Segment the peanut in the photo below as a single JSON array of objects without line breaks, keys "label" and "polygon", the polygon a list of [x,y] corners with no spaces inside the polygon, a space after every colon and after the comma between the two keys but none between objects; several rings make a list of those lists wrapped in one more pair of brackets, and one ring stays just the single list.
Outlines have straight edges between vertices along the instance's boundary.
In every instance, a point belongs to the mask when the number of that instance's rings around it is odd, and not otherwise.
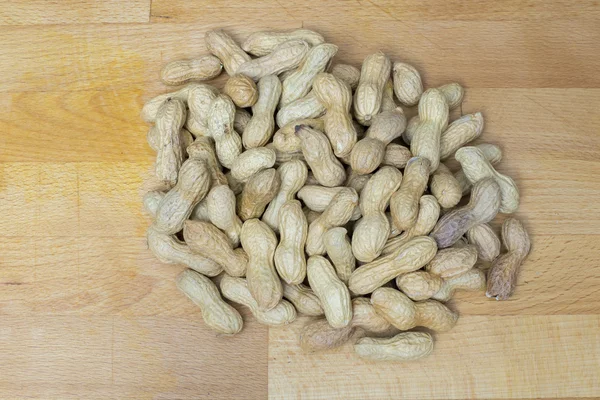
[{"label": "peanut", "polygon": [[251,148],[240,154],[238,158],[235,159],[231,167],[231,176],[236,180],[243,183],[247,182],[251,177],[262,170],[270,168],[274,166],[276,159],[275,151],[264,147],[258,147],[256,148]]},{"label": "peanut", "polygon": [[322,215],[322,213],[311,210],[305,207],[304,209],[303,207],[303,212],[305,215],[307,219],[307,221],[309,225]]},{"label": "peanut", "polygon": [[401,292],[391,288],[379,288],[372,293],[371,302],[379,315],[380,315],[393,325],[400,330],[408,330],[420,326],[439,332],[445,332],[451,329],[457,323],[458,315],[441,303],[434,300],[427,300],[419,302],[414,302]]},{"label": "peanut", "polygon": [[315,352],[327,350],[338,347],[349,341],[355,332],[355,328],[349,325],[339,329],[333,328],[326,319],[320,319],[310,322],[304,326],[300,334],[300,345],[303,351],[308,352]]},{"label": "peanut", "polygon": [[440,163],[436,171],[431,174],[430,181],[430,191],[436,198],[439,204],[444,208],[449,208],[453,207],[459,203],[462,197],[462,191],[459,183],[447,166],[442,163]]},{"label": "peanut", "polygon": [[242,50],[228,34],[221,30],[213,30],[207,32],[205,35],[205,39],[206,45],[210,53],[220,59],[228,75],[232,76],[235,74],[242,64],[251,60],[251,57]]},{"label": "peanut", "polygon": [[357,88],[360,78],[360,70],[353,66],[346,64],[336,64],[331,70],[331,74],[347,83],[353,90]]},{"label": "peanut", "polygon": [[219,274],[223,271],[222,267],[214,261],[193,252],[187,244],[179,240],[175,236],[164,234],[159,232],[151,226],[147,232],[147,242],[149,248],[159,261],[169,264],[181,264],[205,275],[213,277]]},{"label": "peanut", "polygon": [[385,86],[383,91],[380,112],[391,111],[399,107],[394,100],[394,92],[392,79],[390,78],[387,82]]},{"label": "peanut", "polygon": [[323,239],[325,233],[331,228],[345,225],[350,219],[355,208],[358,203],[358,195],[354,189],[348,188],[343,188],[335,195],[327,207],[319,217],[309,225],[306,247],[306,251],[309,256],[316,255],[321,255],[325,254],[325,247]]},{"label": "peanut", "polygon": [[392,166],[399,169],[405,168],[412,155],[409,149],[399,144],[391,143],[386,146],[384,155],[381,164],[384,165]]},{"label": "peanut", "polygon": [[372,117],[380,111],[384,88],[390,76],[391,70],[391,61],[384,53],[379,52],[366,57],[362,64],[360,80],[354,96],[354,113],[357,120],[363,125],[370,125]]},{"label": "peanut", "polygon": [[283,88],[279,105],[281,107],[308,94],[311,89],[314,80],[318,73],[324,72],[328,65],[337,52],[338,47],[332,44],[324,43],[316,46],[309,50],[299,67],[283,80],[282,84]]},{"label": "peanut", "polygon": [[460,275],[473,268],[477,260],[477,250],[475,246],[471,245],[465,245],[467,246],[456,248],[448,248],[440,250],[425,268],[426,271],[432,274],[439,276],[444,279],[451,278]]},{"label": "peanut", "polygon": [[370,293],[400,275],[418,270],[429,262],[435,256],[437,249],[435,242],[430,238],[424,236],[420,236],[412,239],[392,253],[381,257],[356,269],[352,274],[349,281],[349,288],[353,293],[362,294]]},{"label": "peanut", "polygon": [[299,313],[308,316],[320,316],[324,314],[324,312],[319,299],[309,287],[302,284],[292,285],[282,281],[283,289],[283,297],[291,302]]},{"label": "peanut", "polygon": [[210,175],[204,162],[197,160],[189,159],[183,164],[179,173],[179,178],[176,184],[165,196],[161,201],[156,212],[155,226],[158,231],[167,234],[174,234],[181,230],[185,221],[190,215],[195,205],[203,199],[209,191],[211,182]]},{"label": "peanut", "polygon": [[356,353],[360,358],[376,361],[410,361],[420,359],[429,355],[433,350],[433,339],[430,334],[423,332],[403,332],[391,338],[373,338],[367,337],[359,339],[354,347]]},{"label": "peanut", "polygon": [[249,112],[243,109],[237,108],[236,111],[234,119],[234,128],[236,132],[243,132],[247,126],[252,116]]},{"label": "peanut", "polygon": [[501,203],[499,212],[504,213],[513,213],[518,209],[519,203],[519,192],[515,183],[511,178],[496,171],[491,164],[485,157],[482,151],[475,147],[470,146],[461,148],[456,152],[455,157],[460,163],[467,179],[473,184],[485,178],[493,178],[500,188],[501,196]]},{"label": "peanut", "polygon": [[299,125],[305,125],[318,131],[324,131],[324,123],[323,119],[319,118],[317,119],[306,119],[296,120],[289,123],[280,128],[273,136],[273,144],[278,151],[285,152],[297,152],[302,150],[301,139],[296,134],[295,127]]},{"label": "peanut", "polygon": [[[316,185],[308,185],[308,184],[301,188],[297,195],[310,210],[321,213],[325,210],[335,196],[341,190],[345,187],[341,186],[335,187],[327,187]],[[360,207],[357,205],[354,210],[350,219],[351,221],[358,220],[361,216]],[[346,185],[351,187],[351,185]]]},{"label": "peanut", "polygon": [[230,77],[224,85],[223,92],[230,97],[236,106],[242,108],[252,107],[257,101],[259,95],[257,85],[252,79],[244,75],[237,74]]},{"label": "peanut", "polygon": [[[491,165],[495,165],[501,161],[502,157],[502,151],[498,146],[491,144],[483,143],[475,146],[483,153],[485,159],[489,161]],[[463,170],[461,169],[454,174],[456,179],[460,184],[463,195],[467,194],[470,190],[472,185],[466,177]]]},{"label": "peanut", "polygon": [[187,102],[189,110],[186,122],[186,128],[197,137],[206,136],[211,136],[208,126],[208,119],[210,107],[212,102],[219,94],[218,90],[213,86],[204,84],[197,84],[190,87],[187,97]]},{"label": "peanut", "polygon": [[317,46],[325,41],[322,35],[311,30],[305,29],[298,29],[293,31],[281,32],[274,32],[268,31],[256,32],[252,34],[246,39],[242,45],[242,48],[247,52],[255,56],[260,57],[272,53],[277,46],[285,42],[296,39],[303,40],[312,46]]},{"label": "peanut", "polygon": [[417,104],[423,92],[423,86],[420,74],[414,67],[406,63],[396,62],[393,66],[393,72],[394,92],[400,103],[406,106],[413,106]]},{"label": "peanut", "polygon": [[[147,138],[148,143],[151,148],[156,152],[158,152],[160,145],[160,134],[156,126],[152,126],[148,131]],[[184,156],[185,157],[187,148],[194,140],[192,135],[187,129],[183,128],[179,131],[180,135],[180,139]]]},{"label": "peanut", "polygon": [[440,143],[440,158],[443,160],[451,156],[459,149],[466,144],[474,140],[480,136],[483,130],[484,122],[482,114],[479,111],[478,113],[465,115],[449,124],[448,128],[441,134]]},{"label": "peanut", "polygon": [[439,165],[440,159],[440,139],[442,131],[446,128],[448,121],[448,104],[442,93],[436,89],[429,89],[423,93],[419,103],[418,109],[419,113],[419,123],[415,128],[414,135],[410,144],[410,149],[413,156],[421,156],[428,159],[430,163],[430,171],[435,171]]},{"label": "peanut", "polygon": [[495,259],[489,272],[488,277],[486,296],[496,298],[496,300],[505,300],[509,298],[514,291],[519,270],[521,265],[528,254],[531,246],[529,236],[522,223],[518,220],[514,218],[507,218],[502,225],[502,240],[507,252],[501,255]]},{"label": "peanut", "polygon": [[464,90],[460,84],[456,83],[451,83],[439,87],[438,89],[442,92],[451,111],[461,105],[464,95]]},{"label": "peanut", "polygon": [[163,94],[156,96],[145,103],[142,109],[141,114],[141,118],[146,122],[151,123],[155,122],[157,113],[159,109],[167,99],[175,99],[187,102],[188,98],[188,94],[191,89],[197,85],[195,84],[190,84],[185,86],[177,91]]},{"label": "peanut", "polygon": [[241,316],[237,310],[223,300],[215,284],[211,280],[196,272],[188,269],[179,274],[176,281],[177,287],[182,292],[201,309],[204,322],[212,329],[219,333],[230,335],[238,334],[242,329],[243,325],[243,321]]},{"label": "peanut", "polygon": [[434,196],[430,195],[423,195],[419,201],[419,210],[416,223],[410,228],[402,233],[402,234],[387,241],[383,249],[382,254],[385,255],[392,253],[407,242],[414,237],[428,235],[435,226],[440,214],[440,207]]},{"label": "peanut", "polygon": [[325,234],[323,239],[327,254],[334,266],[338,276],[345,284],[347,284],[351,274],[356,269],[356,261],[352,251],[352,247],[347,235],[347,229],[340,227],[336,227],[328,230]]},{"label": "peanut", "polygon": [[235,159],[242,153],[242,142],[240,136],[234,129],[235,106],[229,97],[225,95],[219,95],[211,102],[208,114],[208,118],[207,122],[208,130],[215,141],[216,152],[219,160],[222,165],[227,168],[231,168]]},{"label": "peanut", "polygon": [[357,139],[357,135],[353,125],[350,111],[352,99],[352,93],[349,85],[340,79],[331,74],[325,73],[320,73],[314,78],[313,87],[313,91],[319,101],[327,111],[323,117],[324,121],[325,133],[330,142],[336,156],[341,157],[349,155]]},{"label": "peanut", "polygon": [[246,279],[233,277],[228,275],[224,275],[220,283],[221,291],[224,297],[236,303],[244,305],[248,308],[259,323],[271,326],[279,326],[286,325],[294,321],[297,315],[294,306],[286,300],[282,300],[273,308],[267,311],[261,310],[251,294]]},{"label": "peanut", "polygon": [[193,220],[199,221],[210,222],[210,217],[208,208],[208,204],[206,198],[201,201],[194,207],[191,216],[190,214],[190,219]]},{"label": "peanut", "polygon": [[271,53],[261,57],[247,61],[238,68],[237,73],[243,74],[257,81],[263,77],[270,75],[277,75],[282,72],[296,68],[302,61],[305,57],[309,49],[308,43],[299,39],[294,39],[282,43],[276,46]]},{"label": "peanut", "polygon": [[146,193],[143,198],[143,205],[146,212],[153,218],[155,218],[157,209],[161,201],[167,193],[161,191],[155,190],[157,191],[151,191]]},{"label": "peanut", "polygon": [[474,245],[477,248],[478,258],[483,261],[492,262],[500,253],[501,244],[499,238],[488,224],[480,224],[469,229],[466,234],[469,243]]},{"label": "peanut", "polygon": [[486,282],[485,273],[476,267],[464,273],[450,278],[444,281],[438,292],[434,294],[432,298],[439,301],[445,302],[450,300],[455,291],[460,290],[474,291],[485,290]]},{"label": "peanut", "polygon": [[231,175],[231,172],[229,172],[225,174],[225,179],[226,177],[227,184],[232,190],[236,196],[237,196],[242,193],[243,189],[245,185],[244,183],[237,180]]},{"label": "peanut", "polygon": [[372,176],[372,174],[359,174],[350,167],[346,168],[346,175],[347,177],[345,182],[345,186],[353,188],[360,194]]},{"label": "peanut", "polygon": [[232,190],[226,185],[220,185],[212,188],[206,197],[206,201],[208,212],[210,222],[220,229],[226,234],[234,248],[239,246],[242,223],[236,214],[236,197]]},{"label": "peanut", "polygon": [[415,132],[420,123],[420,120],[419,115],[414,115],[408,122],[405,130],[402,136],[403,141],[408,145],[410,145]]},{"label": "peanut", "polygon": [[277,77],[273,75],[266,75],[259,80],[258,85],[258,89],[259,95],[258,100],[252,108],[252,117],[243,133],[242,138],[245,149],[263,146],[269,141],[274,132],[275,122],[273,116],[281,94],[281,83]]},{"label": "peanut", "polygon": [[275,151],[276,157],[276,161],[275,165],[278,166],[284,163],[289,161],[296,160],[304,161],[304,157],[301,151],[291,152],[282,152],[278,150],[272,143],[268,143],[265,147],[269,148]]},{"label": "peanut", "polygon": [[416,271],[397,277],[396,280],[396,284],[399,289],[411,299],[414,301],[419,301],[431,298],[440,291],[444,283],[444,280],[438,276],[425,271]]},{"label": "peanut", "polygon": [[[402,179],[402,175],[395,167],[384,167],[377,171],[367,183],[360,196],[360,206],[362,217],[355,226],[352,238],[352,251],[357,260],[364,262],[370,262],[380,255],[383,248],[388,238],[390,230],[390,226],[384,212],[387,208],[391,197],[401,184]],[[371,127],[376,126],[374,122]]]},{"label": "peanut", "polygon": [[186,119],[186,107],[183,101],[175,99],[167,99],[159,109],[156,118],[156,128],[159,139],[155,170],[158,178],[170,184],[174,184],[177,180],[179,171],[184,159],[184,151],[180,131]]},{"label": "peanut", "polygon": [[398,191],[393,194],[390,200],[390,209],[394,224],[399,229],[404,230],[408,230],[416,223],[419,209],[419,200],[427,185],[429,175],[430,163],[428,159],[423,157],[415,157],[410,159],[404,171],[404,177]]},{"label": "peanut", "polygon": [[406,119],[401,108],[398,107],[390,111],[385,111],[374,116],[371,125],[367,131],[365,137],[356,143],[352,150],[350,162],[353,170],[360,174],[367,174],[373,172],[382,162],[384,158],[386,150],[386,146],[394,139],[400,137],[406,126]]},{"label": "peanut", "polygon": [[474,226],[491,221],[497,214],[500,207],[500,189],[497,183],[491,178],[487,178],[477,182],[474,186],[469,203],[464,206],[456,208],[444,215],[437,223],[430,236],[435,239],[439,248],[443,248],[450,247],[460,239],[468,230]]},{"label": "peanut", "polygon": [[356,297],[352,299],[353,312],[353,316],[350,324],[352,327],[359,328],[369,334],[393,334],[397,333],[397,329],[394,327],[386,320],[378,314],[368,298],[362,297]]},{"label": "peanut", "polygon": [[276,237],[272,230],[265,224],[257,219],[250,219],[245,221],[242,227],[240,238],[242,246],[249,258],[246,274],[247,283],[252,296],[256,301],[260,309],[264,311],[272,309],[279,303],[282,298],[283,291],[280,280],[275,270],[273,259],[278,242]]},{"label": "peanut", "polygon": [[245,276],[248,261],[248,255],[240,248],[234,250],[228,237],[211,223],[200,221],[186,221],[184,225],[183,234],[185,241],[192,251],[216,262],[230,275],[237,276]]},{"label": "peanut", "polygon": [[321,302],[326,319],[333,328],[342,328],[348,325],[352,318],[352,305],[349,291],[343,282],[337,276],[333,267],[328,260],[320,256],[312,256],[308,258],[307,267],[307,276],[311,287]]},{"label": "peanut", "polygon": [[280,235],[280,241],[274,255],[274,262],[280,277],[286,282],[293,285],[302,283],[306,275],[306,262],[304,250],[307,236],[308,226],[307,220],[303,212],[299,201],[295,200],[288,200],[280,207],[278,218],[278,223]]},{"label": "peanut", "polygon": [[269,204],[262,217],[263,222],[264,222],[275,231],[279,232],[279,216],[280,210],[284,203],[295,198],[298,191],[303,187],[308,175],[308,169],[305,163],[299,160],[293,160],[280,165],[277,171],[280,177],[280,185],[279,192]]},{"label": "peanut", "polygon": [[262,171],[252,176],[246,184],[243,189],[238,202],[238,216],[244,221],[254,218],[259,218],[263,213],[266,207],[273,198],[277,195],[280,185],[280,179],[276,170],[271,168]]},{"label": "peanut", "polygon": [[331,187],[341,185],[344,181],[346,177],[344,168],[334,155],[327,137],[322,133],[303,125],[296,126],[296,133],[300,138],[302,142],[302,152],[307,163],[310,167],[314,175],[321,185]]},{"label": "peanut", "polygon": [[222,169],[217,157],[215,150],[214,140],[209,137],[198,137],[193,143],[189,145],[187,149],[190,159],[200,160],[204,161],[209,171],[211,178],[212,186],[227,185],[228,181],[222,171]]},{"label": "peanut", "polygon": [[164,83],[168,85],[180,85],[192,81],[201,81],[213,79],[221,73],[222,69],[221,61],[216,57],[212,55],[206,55],[197,59],[179,60],[170,62],[165,65],[161,71],[161,78]]}]

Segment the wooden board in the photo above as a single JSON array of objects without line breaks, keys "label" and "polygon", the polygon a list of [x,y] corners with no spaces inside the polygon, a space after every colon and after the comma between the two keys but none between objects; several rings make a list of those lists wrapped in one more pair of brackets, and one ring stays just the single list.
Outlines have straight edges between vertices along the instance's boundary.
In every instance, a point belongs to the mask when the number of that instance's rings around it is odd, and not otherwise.
[{"label": "wooden board", "polygon": [[[17,1],[0,5],[0,199],[0,399],[36,398],[281,399],[488,398],[591,398],[600,397],[600,205],[600,140],[597,132],[600,121],[600,5],[595,1],[428,1],[314,1],[291,3],[260,1],[109,0],[101,3],[85,0],[61,2]],[[487,127],[480,141],[500,144],[505,156],[498,169],[514,177],[523,193],[519,214],[532,234],[533,245],[514,297],[508,302],[489,301],[480,293],[459,293],[450,305],[462,314],[456,329],[436,336],[436,348],[430,358],[411,364],[380,364],[361,361],[352,354],[351,346],[318,355],[302,354],[296,340],[304,319],[286,328],[266,330],[247,315],[244,333],[232,339],[216,336],[204,326],[199,310],[178,292],[173,282],[182,267],[159,264],[148,251],[144,235],[149,221],[142,211],[141,196],[147,188],[154,155],[145,142],[147,127],[138,117],[142,102],[168,89],[158,82],[158,71],[166,61],[204,53],[203,34],[210,28],[225,27],[238,41],[257,29],[288,29],[304,27],[317,29],[341,48],[337,60],[358,65],[366,54],[381,48],[397,59],[416,64],[429,87],[457,79],[468,89],[461,113],[483,111]]]}]

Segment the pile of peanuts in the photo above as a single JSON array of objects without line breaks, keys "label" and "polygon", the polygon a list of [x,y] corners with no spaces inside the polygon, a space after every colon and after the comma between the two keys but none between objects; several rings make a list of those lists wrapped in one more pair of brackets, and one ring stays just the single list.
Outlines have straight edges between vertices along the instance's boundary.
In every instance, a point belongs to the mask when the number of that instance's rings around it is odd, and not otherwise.
[{"label": "pile of peanuts", "polygon": [[[313,317],[301,330],[300,346],[308,352],[334,348],[352,340],[358,357],[373,360],[414,360],[429,355],[434,347],[430,331],[446,332],[456,324],[459,315],[444,304],[458,290],[487,290],[486,295],[503,301],[512,294],[520,266],[530,250],[530,240],[521,222],[509,216],[502,225],[503,251],[499,237],[488,224],[498,213],[513,214],[519,206],[519,192],[513,180],[493,168],[503,155],[495,144],[466,145],[481,135],[484,126],[482,113],[467,114],[449,123],[449,111],[460,106],[465,91],[457,82],[424,90],[419,71],[404,62],[394,63],[382,51],[365,57],[361,69],[346,64],[331,65],[338,48],[313,31],[303,29],[285,32],[260,32],[250,35],[241,46],[222,30],[209,31],[205,38],[209,54],[196,59],[169,62],[160,73],[163,83],[186,87],[155,97],[143,106],[142,118],[151,125],[147,140],[156,153],[155,174],[168,190],[147,192],[143,204],[154,220],[147,233],[148,247],[161,262],[187,266],[177,279],[177,287],[200,307],[205,324],[222,335],[235,335],[243,329],[242,316],[225,299],[248,308],[258,322],[271,326],[289,325],[299,314]],[[222,90],[200,82],[216,78],[224,69],[229,76]],[[404,111],[416,106],[419,112],[407,122]],[[455,173],[443,162],[454,159],[461,165]]]}]

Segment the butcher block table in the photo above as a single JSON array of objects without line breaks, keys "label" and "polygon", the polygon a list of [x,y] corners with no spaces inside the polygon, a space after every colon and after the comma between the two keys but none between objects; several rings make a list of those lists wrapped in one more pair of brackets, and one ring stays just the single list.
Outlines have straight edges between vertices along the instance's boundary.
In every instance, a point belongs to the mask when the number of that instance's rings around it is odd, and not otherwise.
[{"label": "butcher block table", "polygon": [[[600,394],[600,7],[596,0],[510,0],[491,2],[472,0],[241,1],[127,0],[12,0],[0,4],[0,399],[385,399],[454,399],[597,398]],[[462,315],[453,331],[435,335],[435,351],[427,358],[414,363],[376,363],[359,360],[348,346],[324,354],[304,355],[296,342],[303,319],[289,327],[268,329],[245,314],[244,332],[233,338],[219,337],[205,326],[198,308],[177,291],[173,280],[183,267],[158,263],[146,247],[145,231],[150,222],[142,210],[141,197],[149,185],[154,155],[146,142],[147,125],[138,117],[143,102],[168,89],[159,82],[158,72],[167,61],[205,54],[204,32],[221,26],[238,40],[259,29],[313,28],[340,47],[336,60],[358,66],[366,55],[379,50],[418,67],[428,88],[457,80],[467,89],[460,113],[483,112],[486,126],[481,140],[501,145],[505,156],[498,169],[516,179],[523,199],[517,217],[523,220],[532,237],[532,251],[524,265],[514,297],[502,302],[487,299],[482,293],[460,293],[450,305]]]}]

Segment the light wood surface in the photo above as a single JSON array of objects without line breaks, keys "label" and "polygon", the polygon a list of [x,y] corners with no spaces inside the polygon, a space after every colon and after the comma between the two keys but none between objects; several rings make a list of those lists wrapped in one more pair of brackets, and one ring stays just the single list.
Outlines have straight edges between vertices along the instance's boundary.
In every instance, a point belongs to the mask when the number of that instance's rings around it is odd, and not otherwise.
[{"label": "light wood surface", "polygon": [[[556,398],[595,398],[600,396],[600,160],[600,6],[597,1],[416,1],[255,1],[113,0],[17,1],[0,4],[0,329],[0,399],[103,399],[110,398],[153,399],[294,399],[478,398],[495,399]],[[358,360],[348,346],[325,354],[303,355],[296,342],[303,320],[283,329],[266,329],[248,318],[241,336],[220,338],[204,327],[199,310],[175,289],[174,278],[182,267],[162,265],[147,250],[144,234],[149,221],[141,209],[141,196],[147,187],[154,155],[145,142],[147,127],[138,117],[142,102],[167,89],[158,82],[158,71],[165,62],[206,52],[202,37],[206,30],[222,26],[239,41],[256,29],[288,29],[302,27],[317,29],[341,48],[337,60],[358,65],[365,55],[379,49],[420,68],[429,87],[457,79],[468,89],[461,113],[483,111],[487,123],[482,141],[500,144],[506,156],[497,168],[515,178],[523,194],[519,214],[530,231],[533,244],[514,297],[506,302],[489,301],[480,293],[460,293],[451,304],[462,316],[452,332],[436,335],[435,353],[418,363],[380,364]]]}]

